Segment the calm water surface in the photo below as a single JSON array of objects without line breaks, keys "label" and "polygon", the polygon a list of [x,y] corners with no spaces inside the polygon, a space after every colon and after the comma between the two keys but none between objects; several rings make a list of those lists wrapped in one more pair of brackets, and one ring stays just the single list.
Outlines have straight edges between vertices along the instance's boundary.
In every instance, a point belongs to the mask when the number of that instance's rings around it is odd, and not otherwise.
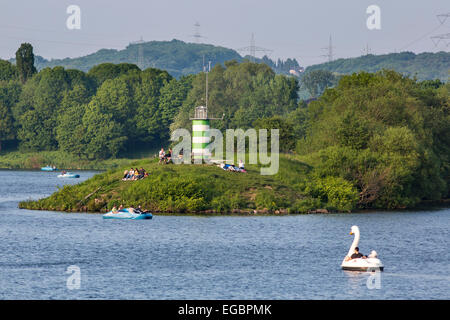
[{"label": "calm water surface", "polygon": [[[450,260],[449,245],[450,210],[410,212],[385,212],[365,214],[309,215],[279,217],[207,217],[155,216],[153,220],[125,221],[104,220],[98,214],[71,214],[56,212],[22,210],[17,208],[18,201],[48,196],[64,183],[78,183],[92,176],[95,172],[80,171],[81,179],[57,179],[58,173],[31,171],[14,171],[0,170],[0,286],[0,299],[450,299]],[[348,234],[353,224],[359,225],[361,232],[360,250],[367,255],[374,248],[385,265],[385,270],[380,277],[380,289],[370,289],[366,286],[369,274],[341,271],[340,264],[354,238]],[[80,289],[69,290],[66,285],[67,277],[66,271],[69,265],[77,265],[81,271]]]}]

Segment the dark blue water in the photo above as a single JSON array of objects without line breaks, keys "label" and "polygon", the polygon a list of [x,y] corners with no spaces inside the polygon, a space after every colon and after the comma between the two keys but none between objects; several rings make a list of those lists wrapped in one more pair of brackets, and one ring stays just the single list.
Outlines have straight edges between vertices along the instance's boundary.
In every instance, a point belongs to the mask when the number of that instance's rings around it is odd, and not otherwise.
[{"label": "dark blue water", "polygon": [[[386,212],[357,214],[309,215],[278,217],[209,217],[155,216],[153,220],[131,221],[103,220],[101,215],[20,210],[16,207],[19,200],[36,199],[50,194],[64,183],[77,183],[96,173],[80,171],[81,179],[57,179],[57,173],[25,171],[0,171],[0,289],[0,299],[450,299],[450,254],[448,249],[450,220],[450,210],[410,212]],[[367,255],[374,248],[385,265],[385,272],[380,274],[379,289],[371,289],[366,285],[370,274],[341,271],[340,264],[354,238],[348,234],[353,224],[359,225],[361,232],[360,250]],[[80,269],[81,280],[79,289],[70,290],[65,283],[70,275],[65,271],[73,264]]]}]

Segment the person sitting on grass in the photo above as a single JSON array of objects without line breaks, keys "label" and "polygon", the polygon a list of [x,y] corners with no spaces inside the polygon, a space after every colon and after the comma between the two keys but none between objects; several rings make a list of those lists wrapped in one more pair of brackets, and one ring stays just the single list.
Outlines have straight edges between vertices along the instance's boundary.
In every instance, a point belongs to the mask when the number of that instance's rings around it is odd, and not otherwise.
[{"label": "person sitting on grass", "polygon": [[139,174],[137,178],[139,179],[143,179],[145,175],[145,169],[144,169],[141,167],[139,171],[138,170]]},{"label": "person sitting on grass", "polygon": [[239,160],[239,169],[245,169],[244,166],[244,164],[242,160]]},{"label": "person sitting on grass", "polygon": [[171,163],[172,150],[170,147],[169,150],[167,154],[165,154],[165,162],[167,165],[170,161]]},{"label": "person sitting on grass", "polygon": [[134,171],[132,167],[128,172],[125,178],[123,179],[125,180],[129,180],[133,177],[134,173]]},{"label": "person sitting on grass", "polygon": [[125,180],[127,178],[128,174],[128,170],[125,170],[124,173],[122,180]]},{"label": "person sitting on grass", "polygon": [[161,164],[161,162],[164,162],[165,155],[164,148],[161,148],[160,152],[159,150],[159,164]]},{"label": "person sitting on grass", "polygon": [[139,178],[138,179],[139,174],[139,170],[136,168],[135,167],[133,178],[132,176],[132,180],[138,180]]}]

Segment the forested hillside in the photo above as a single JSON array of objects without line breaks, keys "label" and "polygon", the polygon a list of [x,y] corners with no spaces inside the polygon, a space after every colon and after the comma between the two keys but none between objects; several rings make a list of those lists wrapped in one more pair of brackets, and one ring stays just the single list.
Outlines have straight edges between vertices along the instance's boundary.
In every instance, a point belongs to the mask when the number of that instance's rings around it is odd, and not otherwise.
[{"label": "forested hillside", "polygon": [[[175,39],[171,41],[156,41],[144,42],[140,44],[130,44],[124,50],[106,49],[102,49],[86,56],[76,58],[54,59],[48,60],[40,56],[36,56],[35,61],[35,65],[38,70],[48,67],[62,66],[67,69],[76,69],[87,72],[93,67],[99,64],[106,63],[129,63],[138,65],[142,70],[148,68],[156,68],[165,70],[174,77],[178,78],[183,75],[194,74],[203,71],[203,64],[207,65],[210,60],[212,66],[226,62],[224,61],[235,60],[241,62],[245,59],[251,59],[251,57],[242,57],[239,53],[232,49],[207,44],[187,43]],[[280,73],[289,74],[289,70],[294,69],[298,70],[299,66],[296,60],[292,59],[273,61],[267,57],[260,59],[256,58],[256,62],[263,62],[269,65],[275,72]],[[11,59],[10,62],[15,63],[15,59]],[[143,57],[140,61],[140,53]]]},{"label": "forested hillside", "polygon": [[361,71],[372,72],[376,72],[385,69],[390,69],[411,77],[415,76],[420,80],[426,80],[439,79],[443,81],[447,81],[449,77],[450,63],[450,52],[441,52],[435,53],[423,53],[417,54],[410,52],[393,53],[381,55],[364,55],[360,57],[352,58],[344,58],[321,64],[310,66],[306,68],[305,73],[317,70],[325,70],[340,74],[350,74]]}]

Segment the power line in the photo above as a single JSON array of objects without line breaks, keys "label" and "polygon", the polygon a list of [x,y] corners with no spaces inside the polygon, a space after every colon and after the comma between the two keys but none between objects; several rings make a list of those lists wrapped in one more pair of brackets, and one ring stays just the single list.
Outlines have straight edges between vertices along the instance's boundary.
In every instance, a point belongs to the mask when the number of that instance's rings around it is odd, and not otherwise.
[{"label": "power line", "polygon": [[202,36],[200,32],[200,26],[201,26],[199,22],[197,21],[194,25],[195,31],[193,35],[191,36],[195,38],[195,42],[198,43],[199,43],[201,38],[207,38],[203,36]]},{"label": "power line", "polygon": [[447,18],[449,18],[450,17],[450,13],[445,13],[447,14],[441,14],[437,15],[437,17],[440,23],[443,24],[446,22]]},{"label": "power line", "polygon": [[367,55],[371,54],[371,49],[368,44],[367,42],[365,49],[364,47],[363,51],[363,55]]},{"label": "power line", "polygon": [[400,48],[399,51],[401,51],[418,42],[422,40],[431,34],[439,29],[443,25],[440,25],[428,32],[423,35],[415,40],[412,41],[406,45]]},{"label": "power line", "polygon": [[78,42],[73,42],[54,40],[38,39],[34,38],[18,37],[3,35],[0,36],[3,38],[8,38],[17,40],[33,42],[37,41],[53,43],[66,44],[70,45],[87,46],[104,47],[106,46],[120,48],[124,47],[123,45],[103,44],[96,43],[96,44],[92,43]]},{"label": "power line", "polygon": [[256,51],[263,52],[267,53],[266,52],[270,53],[274,51],[273,50],[260,47],[257,47],[255,44],[254,33],[252,33],[251,37],[250,46],[245,47],[238,49],[237,50],[237,51],[248,52],[250,53],[250,57],[252,62],[254,62],[256,59]]},{"label": "power line", "polygon": [[332,38],[330,34],[329,41],[329,45],[326,47],[320,49],[325,50],[327,50],[327,54],[320,56],[327,57],[329,62],[333,61],[334,54],[333,53],[333,48],[334,48],[332,44]]},{"label": "power line", "polygon": [[145,43],[142,36],[141,36],[140,40],[132,42],[130,44],[139,46],[138,47],[137,62],[138,67],[143,70],[144,68],[144,43]]},{"label": "power line", "polygon": [[[422,40],[442,27],[445,23],[448,17],[449,18],[450,17],[450,13],[445,13],[447,14],[440,14],[436,15],[437,18],[439,22],[439,25],[415,40],[400,48],[400,52],[401,51],[414,44]],[[438,42],[439,44],[439,41],[437,41],[437,43],[432,39],[436,37],[431,37],[433,42],[436,47]]]},{"label": "power line", "polygon": [[[13,29],[26,30],[40,32],[54,33],[58,33],[65,36],[67,35],[68,30],[63,30],[65,31],[50,29],[45,29],[33,27],[27,27],[14,25],[10,25],[0,24],[0,28],[5,29]],[[120,40],[128,40],[126,36],[125,35],[121,35],[113,34],[115,35],[109,34],[101,34],[89,32],[89,34],[82,33],[78,32],[76,37],[88,37],[93,38],[91,37],[97,38],[101,37],[102,38],[109,37],[114,38]]]},{"label": "power line", "polygon": [[[448,34],[443,34],[430,37],[436,47],[441,41],[450,40],[450,33],[446,33]],[[450,44],[450,42],[446,44],[448,45],[447,46]]]}]

